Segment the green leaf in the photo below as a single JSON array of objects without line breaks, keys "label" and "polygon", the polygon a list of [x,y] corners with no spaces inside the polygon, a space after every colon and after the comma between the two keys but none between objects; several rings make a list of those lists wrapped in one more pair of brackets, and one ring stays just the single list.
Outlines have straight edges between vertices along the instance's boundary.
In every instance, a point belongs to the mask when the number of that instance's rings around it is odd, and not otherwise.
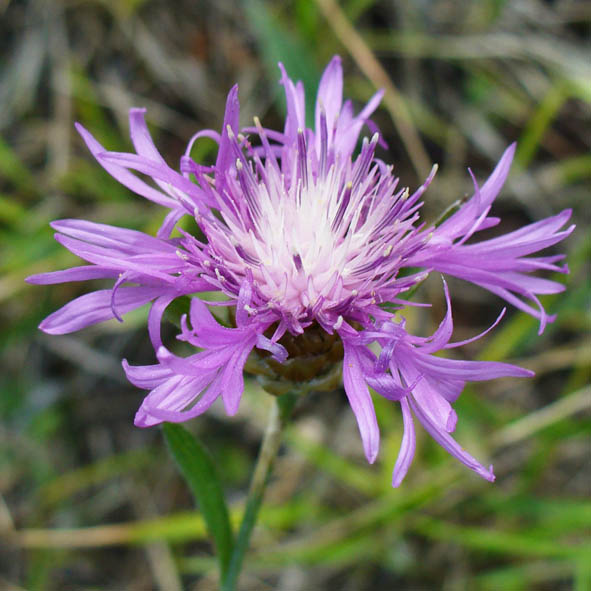
[{"label": "green leaf", "polygon": [[170,423],[164,423],[163,429],[166,440],[173,456],[181,472],[196,498],[215,544],[221,573],[225,572],[229,563],[234,544],[227,506],[225,502],[221,486],[212,458],[206,448],[181,425]]}]

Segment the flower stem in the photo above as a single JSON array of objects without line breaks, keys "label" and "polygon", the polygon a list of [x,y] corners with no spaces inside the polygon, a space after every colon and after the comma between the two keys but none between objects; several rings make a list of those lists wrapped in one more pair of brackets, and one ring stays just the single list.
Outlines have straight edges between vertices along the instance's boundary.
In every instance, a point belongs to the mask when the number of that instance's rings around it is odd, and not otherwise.
[{"label": "flower stem", "polygon": [[249,489],[245,510],[228,568],[222,576],[221,591],[235,591],[238,578],[244,559],[263,499],[269,475],[281,444],[282,433],[297,399],[295,394],[289,393],[275,397],[253,474]]}]

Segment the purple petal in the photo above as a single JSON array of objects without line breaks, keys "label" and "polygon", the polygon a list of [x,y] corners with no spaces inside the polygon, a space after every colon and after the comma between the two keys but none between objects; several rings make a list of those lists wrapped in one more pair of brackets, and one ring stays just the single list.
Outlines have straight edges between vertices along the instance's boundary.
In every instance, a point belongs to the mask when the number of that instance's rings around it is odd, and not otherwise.
[{"label": "purple petal", "polygon": [[145,275],[159,279],[165,283],[175,283],[175,278],[168,274],[181,270],[184,265],[180,258],[174,253],[159,253],[132,255],[126,256],[111,249],[107,249],[74,239],[68,237],[61,234],[55,234],[56,241],[81,258],[104,268],[133,271],[141,275]]},{"label": "purple petal", "polygon": [[365,380],[368,385],[378,393],[387,399],[393,401],[398,401],[404,398],[409,393],[408,389],[404,388],[395,382],[391,375],[384,373],[378,373],[372,376],[365,375]]},{"label": "purple petal", "polygon": [[168,213],[157,233],[157,237],[160,239],[168,239],[173,230],[177,223],[185,214],[185,212],[181,210],[177,211],[172,211]]},{"label": "purple petal", "polygon": [[505,257],[520,257],[538,251],[553,245],[567,237],[574,229],[574,224],[562,232],[557,232],[570,218],[572,210],[568,209],[556,215],[528,225],[509,233],[481,242],[464,246],[463,252],[470,253],[474,251],[479,253],[488,252],[502,253]]},{"label": "purple petal", "polygon": [[109,269],[99,266],[89,265],[85,266],[74,267],[69,269],[57,271],[38,274],[27,277],[25,281],[31,284],[41,285],[56,284],[75,281],[82,281],[107,278],[116,278],[119,274],[119,270]]},{"label": "purple petal", "polygon": [[[112,290],[101,290],[76,298],[46,318],[40,323],[39,328],[49,334],[67,334],[97,323],[114,318],[111,302]],[[116,301],[117,307],[120,313],[124,314],[145,304],[162,294],[162,288],[133,287],[123,287],[118,290]]]},{"label": "purple petal", "polygon": [[363,126],[378,106],[384,94],[383,90],[379,90],[371,98],[364,108],[355,118],[351,119],[352,108],[349,101],[344,104],[337,125],[337,131],[335,135],[335,150],[340,153],[342,157],[346,157],[350,156],[354,149]]},{"label": "purple petal", "polygon": [[123,254],[136,254],[144,252],[167,253],[175,253],[177,247],[172,244],[139,231],[76,219],[55,220],[49,225],[57,231],[69,237],[101,247],[112,249]]},{"label": "purple petal", "polygon": [[405,398],[400,401],[403,419],[403,435],[398,457],[393,470],[392,485],[395,489],[400,485],[405,477],[414,457],[416,441],[412,414],[409,405],[408,400]]},{"label": "purple petal", "polygon": [[228,130],[228,126],[234,134],[238,134],[240,106],[238,98],[238,86],[234,85],[227,96],[223,125],[215,168],[216,170],[215,178],[218,188],[218,192],[222,193],[225,182],[225,176],[235,161],[232,144],[229,137]]},{"label": "purple petal", "polygon": [[502,377],[531,377],[535,374],[528,370],[514,365],[501,362],[477,361],[467,361],[443,358],[430,355],[423,355],[417,350],[413,356],[413,362],[418,371],[428,376],[440,377],[451,379],[465,381],[485,381]]},{"label": "purple petal", "polygon": [[369,463],[374,463],[379,450],[379,429],[372,400],[361,371],[361,364],[355,346],[350,344],[347,340],[343,340],[344,351],[343,368],[343,381],[346,394],[357,421],[366,457]]},{"label": "purple petal", "polygon": [[[422,379],[417,382],[412,391],[412,395],[417,403],[438,427],[448,432],[454,432],[457,421],[457,415],[447,400],[436,391],[428,380]],[[403,362],[402,359],[393,359],[391,364],[397,364],[407,383],[412,383],[420,376],[420,372],[408,361]]]},{"label": "purple petal", "polygon": [[[144,399],[140,407],[136,413],[134,421],[135,426],[143,428],[158,424],[161,420],[154,418],[151,414],[152,407],[155,407],[160,401],[167,402],[168,398],[174,395],[183,399],[183,405],[186,404],[185,399],[187,393],[180,388],[181,384],[191,387],[193,386],[192,380],[196,378],[188,379],[185,376],[173,375],[154,388]],[[155,399],[154,403],[149,402],[151,397]]]},{"label": "purple petal", "polygon": [[205,372],[218,371],[230,363],[230,360],[236,349],[242,342],[238,341],[232,346],[227,346],[205,350],[186,358],[177,357],[169,352],[165,347],[161,346],[157,351],[158,360],[167,367],[169,367],[176,373],[189,376],[197,376],[201,375]]},{"label": "purple petal", "polygon": [[423,376],[423,379],[429,382],[432,388],[450,403],[454,403],[462,392],[465,385],[465,381],[449,379],[440,376],[440,375],[435,378],[434,376]]},{"label": "purple petal", "polygon": [[256,338],[254,334],[252,339],[248,341],[240,348],[236,351],[224,369],[221,384],[222,398],[226,412],[230,416],[235,415],[238,410],[239,405],[244,389],[244,378],[243,374],[246,361],[255,344]]},{"label": "purple petal", "polygon": [[440,429],[422,409],[419,405],[409,400],[411,408],[423,426],[435,441],[461,462],[485,479],[491,482],[495,481],[495,477],[491,466],[487,469],[468,453],[446,432]]},{"label": "purple petal", "polygon": [[173,376],[173,372],[168,368],[158,364],[146,366],[130,366],[126,359],[122,359],[122,365],[127,378],[132,384],[139,388],[149,390],[153,389],[166,380]]},{"label": "purple petal", "polygon": [[281,363],[285,362],[288,356],[288,352],[283,346],[278,343],[273,341],[262,334],[257,336],[256,346],[258,349],[265,350],[271,353],[274,359]]},{"label": "purple petal", "polygon": [[76,128],[82,137],[90,151],[104,169],[114,178],[119,182],[134,192],[148,199],[165,207],[173,209],[178,209],[181,205],[175,200],[165,195],[159,191],[148,185],[124,168],[115,163],[109,162],[99,156],[106,152],[105,148],[83,127],[79,123],[75,123]]},{"label": "purple petal", "polygon": [[236,303],[236,310],[235,314],[237,327],[243,327],[249,320],[249,315],[246,308],[251,302],[253,290],[253,283],[252,274],[248,268],[246,277],[240,287],[238,299]]},{"label": "purple petal", "polygon": [[[165,161],[155,146],[152,139],[144,118],[145,108],[132,108],[129,112],[129,117],[130,137],[138,155],[145,157],[151,160],[167,166]],[[155,181],[165,193],[169,193],[169,188],[165,182],[155,178]]]},{"label": "purple petal", "polygon": [[438,351],[444,348],[451,338],[453,331],[453,323],[451,305],[449,290],[446,281],[443,280],[444,291],[446,303],[446,315],[435,332],[429,340],[429,342],[421,347],[421,352],[428,353]]},{"label": "purple petal", "polygon": [[491,205],[503,186],[508,176],[515,152],[517,144],[514,142],[505,150],[493,172],[481,188],[480,192],[481,206],[483,209]]},{"label": "purple petal", "polygon": [[[202,414],[208,410],[211,406],[220,396],[220,390],[213,381],[211,386],[205,391],[193,405],[186,409],[181,411],[175,411],[162,408],[152,408],[141,418],[139,410],[136,415],[136,419],[134,423],[138,426],[151,426],[162,421],[173,422],[181,422],[186,421]],[[192,381],[187,381],[185,387],[187,391],[195,388]],[[139,421],[146,423],[142,425]]]},{"label": "purple petal", "polygon": [[492,325],[482,332],[475,336],[464,340],[452,343],[447,343],[444,348],[449,349],[459,347],[476,341],[480,339],[487,334],[500,323],[501,319],[505,316],[506,308],[503,308],[501,312],[497,318]]},{"label": "purple petal", "polygon": [[212,395],[202,397],[189,410],[183,410],[195,400],[204,389],[211,383],[213,376],[209,374],[199,377],[174,376],[164,382],[147,395],[136,415],[134,425],[141,427],[148,427],[163,421],[180,422],[198,415],[207,410],[219,395],[219,391],[212,391]]},{"label": "purple petal", "polygon": [[221,326],[215,319],[203,301],[198,298],[193,298],[191,302],[190,317],[195,335],[184,334],[190,342],[196,346],[204,348],[214,347],[218,347],[227,345],[231,346],[239,341],[244,340],[245,336],[251,333],[251,327],[239,328],[230,328]]},{"label": "purple petal", "polygon": [[177,293],[173,292],[157,298],[151,307],[148,318],[148,329],[151,342],[155,350],[162,346],[161,333],[161,323],[164,312],[168,306],[178,295]]},{"label": "purple petal", "polygon": [[320,80],[317,97],[315,116],[315,130],[318,135],[320,128],[320,114],[322,108],[325,111],[329,138],[332,137],[333,129],[341,109],[343,96],[343,74],[341,60],[340,56],[334,56],[326,68]]},{"label": "purple petal", "polygon": [[163,158],[155,146],[153,142],[144,118],[146,108],[132,108],[129,112],[129,120],[130,136],[137,153],[148,158],[148,159],[165,163]]},{"label": "purple petal", "polygon": [[101,163],[105,163],[115,165],[124,169],[132,169],[170,185],[176,190],[175,195],[179,200],[177,207],[182,203],[191,214],[196,206],[202,210],[205,205],[216,205],[211,203],[208,194],[187,178],[171,169],[165,164],[153,161],[138,155],[126,153],[108,151],[97,155],[97,160]]},{"label": "purple petal", "polygon": [[297,137],[297,129],[305,129],[305,105],[302,100],[303,96],[302,89],[298,90],[289,77],[282,63],[278,63],[281,73],[281,78],[280,83],[284,86],[287,108],[287,112],[284,131],[287,144],[293,144]]},{"label": "purple petal", "polygon": [[486,208],[490,206],[500,191],[508,175],[515,151],[516,145],[514,142],[505,151],[493,172],[484,184],[469,201],[460,207],[460,209],[438,227],[433,233],[438,236],[445,236],[452,240],[467,231],[478,217]]}]

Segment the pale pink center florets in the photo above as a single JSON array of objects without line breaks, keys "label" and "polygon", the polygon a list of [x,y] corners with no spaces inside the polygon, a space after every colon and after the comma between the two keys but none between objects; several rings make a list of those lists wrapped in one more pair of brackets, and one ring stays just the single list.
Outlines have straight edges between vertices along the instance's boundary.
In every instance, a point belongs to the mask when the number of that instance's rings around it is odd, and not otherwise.
[{"label": "pale pink center florets", "polygon": [[288,179],[267,146],[264,163],[257,156],[253,161],[238,157],[225,183],[229,197],[240,196],[249,205],[240,217],[221,210],[226,227],[214,223],[210,230],[225,234],[226,240],[210,240],[210,244],[224,244],[224,248],[217,251],[226,269],[239,278],[251,273],[254,287],[269,307],[279,309],[295,318],[323,313],[337,317],[346,311],[343,306],[374,304],[375,289],[394,281],[404,255],[417,248],[414,224],[418,215],[407,189],[396,191],[398,180],[389,169],[372,158],[379,138],[377,133],[370,141],[366,140],[356,161],[337,157],[326,171],[320,166],[313,147],[309,152],[301,134],[297,145],[292,147],[293,163]]}]

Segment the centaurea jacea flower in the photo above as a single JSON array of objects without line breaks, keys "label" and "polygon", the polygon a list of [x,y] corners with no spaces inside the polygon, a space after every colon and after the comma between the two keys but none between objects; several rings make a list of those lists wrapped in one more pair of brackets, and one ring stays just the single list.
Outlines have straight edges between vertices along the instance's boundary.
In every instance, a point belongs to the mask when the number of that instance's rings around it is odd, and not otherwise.
[{"label": "centaurea jacea flower", "polygon": [[[130,130],[136,154],[108,153],[84,128],[77,127],[92,153],[110,174],[134,191],[170,210],[156,238],[129,230],[74,220],[53,223],[58,241],[92,265],[31,277],[31,283],[48,283],[99,278],[115,278],[114,288],[82,296],[44,320],[40,328],[57,335],[123,314],[152,300],[148,328],[159,363],[141,368],[123,364],[130,382],[149,391],[136,416],[136,425],[145,427],[164,421],[183,421],[203,413],[220,396],[229,415],[236,413],[243,390],[243,370],[254,350],[264,367],[295,386],[324,377],[341,359],[344,389],[356,417],[368,462],[374,462],[379,448],[379,431],[369,388],[401,405],[405,431],[392,483],[399,485],[415,453],[412,412],[440,445],[486,479],[494,479],[491,469],[484,468],[451,438],[457,418],[451,406],[466,382],[506,376],[528,376],[530,372],[508,364],[451,360],[433,355],[450,346],[452,323],[448,287],[444,287],[449,311],[436,333],[429,339],[412,336],[394,315],[408,304],[403,296],[434,270],[476,283],[539,318],[541,330],[549,320],[535,294],[560,292],[561,284],[529,276],[535,270],[567,271],[556,264],[561,256],[525,258],[563,239],[573,228],[561,231],[570,211],[484,243],[465,244],[477,232],[499,222],[488,213],[508,173],[515,146],[508,148],[491,176],[472,198],[438,228],[420,222],[421,197],[435,175],[435,167],[421,187],[412,193],[400,186],[390,167],[374,156],[381,137],[369,119],[381,99],[379,91],[356,117],[349,101],[343,104],[341,59],[335,57],[322,75],[315,110],[315,129],[306,128],[303,85],[293,83],[280,65],[288,110],[283,132],[264,129],[257,118],[252,126],[240,129],[237,86],[229,92],[222,131],[203,130],[194,136],[181,160],[180,173],[169,168],[153,144],[140,108],[130,111]],[[184,359],[173,354],[162,342],[160,328],[163,312],[175,298],[207,291],[221,291],[233,312],[233,326],[221,326],[202,299],[193,296],[189,315],[182,318],[180,337],[197,351]],[[190,158],[191,146],[201,137],[209,137],[220,144],[215,165],[206,168]],[[194,217],[202,236],[193,236],[176,226],[185,214]],[[358,156],[353,153],[364,124],[373,131],[371,138],[364,138]],[[158,188],[144,182],[130,171],[152,177]],[[534,301],[536,310],[520,298]]]}]

